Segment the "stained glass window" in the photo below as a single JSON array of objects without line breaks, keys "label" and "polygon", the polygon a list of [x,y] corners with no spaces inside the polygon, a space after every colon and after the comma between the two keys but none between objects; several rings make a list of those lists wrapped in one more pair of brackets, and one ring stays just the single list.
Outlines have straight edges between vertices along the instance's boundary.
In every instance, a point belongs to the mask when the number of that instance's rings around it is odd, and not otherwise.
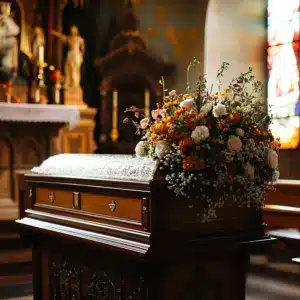
[{"label": "stained glass window", "polygon": [[268,82],[268,96],[269,112],[276,118],[271,128],[276,137],[281,137],[282,148],[296,148],[300,145],[299,126],[299,118],[300,114],[299,89],[299,52],[300,42],[299,35],[300,13],[300,7],[299,0],[290,0],[286,1],[278,0],[268,0],[268,71],[269,75]]}]

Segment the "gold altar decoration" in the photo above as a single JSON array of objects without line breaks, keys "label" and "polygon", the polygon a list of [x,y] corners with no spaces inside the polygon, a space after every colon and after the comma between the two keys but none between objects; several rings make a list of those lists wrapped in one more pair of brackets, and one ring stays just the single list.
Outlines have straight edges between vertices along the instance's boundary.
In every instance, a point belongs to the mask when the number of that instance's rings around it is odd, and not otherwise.
[{"label": "gold altar decoration", "polygon": [[[81,7],[85,5],[86,4],[88,4],[89,0],[72,0],[72,2],[77,8],[77,6]],[[67,3],[70,1],[66,0],[63,0],[62,3],[64,6],[68,4]]]}]

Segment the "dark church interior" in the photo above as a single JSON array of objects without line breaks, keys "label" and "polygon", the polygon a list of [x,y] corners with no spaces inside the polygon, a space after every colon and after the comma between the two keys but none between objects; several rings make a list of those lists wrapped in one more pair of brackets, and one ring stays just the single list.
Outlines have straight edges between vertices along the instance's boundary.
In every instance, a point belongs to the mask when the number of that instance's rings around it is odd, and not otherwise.
[{"label": "dark church interior", "polygon": [[[0,300],[263,300],[300,300],[300,107],[300,40],[299,36],[300,6],[298,0],[255,0],[251,1],[225,0],[0,0]],[[267,193],[262,183],[263,203],[257,210],[235,206],[221,210],[221,214],[206,223],[198,220],[192,208],[199,209],[190,200],[175,196],[163,180],[166,170],[158,164],[168,160],[165,155],[177,155],[168,148],[160,157],[157,138],[166,122],[175,122],[176,114],[189,109],[189,89],[199,88],[199,99],[206,99],[200,91],[202,73],[206,76],[208,87],[217,77],[232,86],[229,80],[249,67],[262,86],[262,99],[269,118],[273,120],[267,132],[281,143],[273,157],[279,176]],[[178,138],[164,133],[164,145],[174,138],[183,152],[195,142],[198,153],[206,131],[199,131],[199,144],[193,126],[191,137],[186,137],[186,131]],[[235,108],[227,114],[212,108],[211,117],[219,118],[219,128],[230,118],[232,127],[242,114]],[[248,139],[246,128],[235,131],[235,142]],[[215,72],[224,61],[231,65],[226,74],[220,76]],[[215,128],[207,124],[200,109],[200,127],[211,131]],[[185,165],[203,170],[198,157]],[[216,106],[222,94],[220,89],[212,97]],[[142,152],[148,151],[155,159],[142,158]],[[183,102],[177,103],[177,92],[182,91]],[[225,152],[240,145],[228,143]],[[180,105],[175,113],[166,105]],[[135,131],[146,132],[142,140]],[[130,120],[144,116],[141,123]],[[171,181],[178,169],[172,167]],[[230,187],[230,193],[242,195]],[[222,146],[219,135],[215,140]]]}]

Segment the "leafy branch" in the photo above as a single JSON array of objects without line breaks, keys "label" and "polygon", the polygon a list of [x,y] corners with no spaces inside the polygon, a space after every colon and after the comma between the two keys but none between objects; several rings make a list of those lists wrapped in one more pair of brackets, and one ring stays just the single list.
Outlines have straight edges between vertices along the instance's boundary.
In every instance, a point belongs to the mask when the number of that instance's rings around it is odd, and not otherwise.
[{"label": "leafy branch", "polygon": [[165,77],[161,76],[161,80],[159,82],[160,85],[162,85],[163,93],[163,99],[165,96],[165,91],[166,93],[165,84],[164,78]]},{"label": "leafy branch", "polygon": [[193,58],[189,64],[187,68],[187,83],[186,92],[189,93],[191,92],[190,81],[190,73],[189,75],[191,67],[198,65],[200,63],[200,59],[195,57],[193,57]]},{"label": "leafy branch", "polygon": [[224,74],[225,71],[227,71],[230,64],[226,62],[222,62],[220,69],[219,69],[217,74],[218,88],[219,92],[220,92],[222,84],[222,78]]}]

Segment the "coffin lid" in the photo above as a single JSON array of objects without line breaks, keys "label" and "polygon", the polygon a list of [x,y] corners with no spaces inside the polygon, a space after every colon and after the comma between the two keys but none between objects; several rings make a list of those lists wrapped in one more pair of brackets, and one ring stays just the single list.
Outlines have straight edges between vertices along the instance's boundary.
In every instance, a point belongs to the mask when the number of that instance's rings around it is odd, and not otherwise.
[{"label": "coffin lid", "polygon": [[60,154],[51,157],[46,160],[39,166],[32,169],[31,172],[42,176],[48,176],[68,178],[88,179],[99,180],[114,180],[144,182],[149,182],[153,180],[158,166],[158,162],[151,158],[138,158],[132,155],[118,155],[86,154]]}]

